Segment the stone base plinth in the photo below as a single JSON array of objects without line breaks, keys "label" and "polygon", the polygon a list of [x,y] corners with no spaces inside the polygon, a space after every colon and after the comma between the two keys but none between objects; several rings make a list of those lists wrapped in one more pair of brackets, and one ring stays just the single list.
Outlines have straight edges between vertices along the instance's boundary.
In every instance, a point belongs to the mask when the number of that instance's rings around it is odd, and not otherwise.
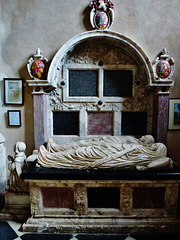
[{"label": "stone base plinth", "polygon": [[138,218],[123,218],[93,217],[95,218],[83,217],[75,218],[71,216],[68,217],[54,218],[39,217],[41,218],[29,218],[27,222],[23,226],[23,231],[25,232],[54,233],[70,233],[68,232],[75,233],[106,233],[135,234],[161,234],[165,233],[174,234],[180,233],[180,219],[174,218],[150,218],[146,219]]},{"label": "stone base plinth", "polygon": [[10,220],[19,222],[23,222],[27,220],[27,219],[30,215],[30,205],[29,194],[27,193],[17,193],[7,192],[5,195],[5,206],[2,210],[0,214],[0,219],[6,220]]},{"label": "stone base plinth", "polygon": [[23,225],[23,231],[28,232],[41,232],[66,233],[70,232],[79,233],[116,233],[125,234],[129,233],[133,234],[166,233],[180,233],[179,202],[179,198],[180,170],[156,171],[145,171],[139,172],[135,171],[105,170],[69,170],[50,168],[38,168],[31,166],[21,175],[29,184],[31,213],[31,217]]}]

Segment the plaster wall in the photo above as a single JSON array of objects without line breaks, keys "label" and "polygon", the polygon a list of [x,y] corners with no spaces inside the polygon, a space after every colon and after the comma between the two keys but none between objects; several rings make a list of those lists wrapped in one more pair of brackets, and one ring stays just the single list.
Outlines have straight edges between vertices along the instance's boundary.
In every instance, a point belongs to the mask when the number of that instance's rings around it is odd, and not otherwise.
[{"label": "plaster wall", "polygon": [[[25,84],[25,101],[24,106],[20,106],[4,105],[3,96],[3,77],[30,79],[26,67],[27,61],[30,56],[34,55],[36,48],[40,47],[45,57],[51,60],[60,47],[70,39],[79,34],[86,31],[92,30],[89,20],[89,0],[50,0],[1,0],[0,9],[0,131],[7,141],[4,144],[7,150],[7,155],[14,155],[13,148],[14,144],[18,141],[24,141],[27,145],[27,155],[31,154],[34,147],[33,122],[33,105],[31,91],[29,87]],[[169,54],[176,60],[176,69],[173,78],[175,82],[175,86],[171,89],[171,93],[170,97],[176,98],[180,98],[180,45],[179,41],[180,37],[180,0],[148,0],[144,1],[140,0],[113,0],[114,6],[115,20],[110,30],[126,35],[135,41],[142,47],[149,57],[152,62],[161,50],[166,47],[169,51]],[[174,132],[168,131],[168,149],[171,156],[180,163],[180,131]],[[7,110],[21,110],[22,118],[22,126],[19,128],[12,128],[7,125]]]}]

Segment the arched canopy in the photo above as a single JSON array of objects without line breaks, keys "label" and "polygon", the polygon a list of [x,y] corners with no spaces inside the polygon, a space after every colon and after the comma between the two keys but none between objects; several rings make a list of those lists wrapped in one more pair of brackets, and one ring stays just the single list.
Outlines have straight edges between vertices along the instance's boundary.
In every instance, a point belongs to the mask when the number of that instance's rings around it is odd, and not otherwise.
[{"label": "arched canopy", "polygon": [[70,53],[74,48],[77,45],[87,40],[99,38],[107,38],[113,40],[111,41],[115,40],[124,45],[128,46],[129,49],[133,50],[141,61],[144,66],[147,76],[148,81],[148,85],[151,85],[153,81],[154,77],[153,68],[148,56],[147,55],[140,45],[139,46],[136,42],[124,35],[116,32],[100,30],[95,30],[93,31],[85,32],[78,35],[74,37],[64,44],[58,51],[54,57],[51,63],[48,74],[48,81],[52,86],[56,87],[60,79],[60,71],[62,66]]}]

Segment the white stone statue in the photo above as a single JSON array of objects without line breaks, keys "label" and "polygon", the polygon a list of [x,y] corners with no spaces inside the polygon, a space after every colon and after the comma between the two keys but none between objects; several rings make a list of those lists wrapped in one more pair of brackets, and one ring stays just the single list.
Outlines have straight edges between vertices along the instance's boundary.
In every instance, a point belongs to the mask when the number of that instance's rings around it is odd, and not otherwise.
[{"label": "white stone statue", "polygon": [[13,191],[14,192],[28,192],[28,187],[24,180],[20,178],[20,176],[22,172],[26,167],[26,157],[25,153],[26,147],[25,143],[21,142],[18,141],[15,145],[14,148],[15,155],[13,159],[13,157],[9,155],[8,158],[10,162],[9,165],[10,175],[9,190]]},{"label": "white stone statue", "polygon": [[167,157],[167,149],[165,145],[161,143],[154,143],[154,139],[151,135],[147,135],[138,139],[132,136],[108,136],[86,140],[64,145],[58,145],[51,139],[49,139],[46,150],[43,145],[39,147],[37,162],[37,166],[44,167],[66,168],[73,169],[133,169],[142,170],[152,168],[172,168],[173,164],[172,160]]}]

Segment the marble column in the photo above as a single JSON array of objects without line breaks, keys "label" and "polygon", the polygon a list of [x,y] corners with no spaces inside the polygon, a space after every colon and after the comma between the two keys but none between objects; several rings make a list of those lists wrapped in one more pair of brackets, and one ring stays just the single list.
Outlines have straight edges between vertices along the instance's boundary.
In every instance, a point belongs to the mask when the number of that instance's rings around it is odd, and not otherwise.
[{"label": "marble column", "polygon": [[154,96],[154,105],[153,128],[153,134],[155,138],[156,142],[160,142],[166,144],[167,139],[168,121],[169,102],[169,93],[165,93],[167,92],[163,93],[159,93]]},{"label": "marble column", "polygon": [[3,144],[4,144],[5,140],[5,139],[0,132],[0,193],[3,193],[5,191],[7,183],[6,165],[6,149]]}]

